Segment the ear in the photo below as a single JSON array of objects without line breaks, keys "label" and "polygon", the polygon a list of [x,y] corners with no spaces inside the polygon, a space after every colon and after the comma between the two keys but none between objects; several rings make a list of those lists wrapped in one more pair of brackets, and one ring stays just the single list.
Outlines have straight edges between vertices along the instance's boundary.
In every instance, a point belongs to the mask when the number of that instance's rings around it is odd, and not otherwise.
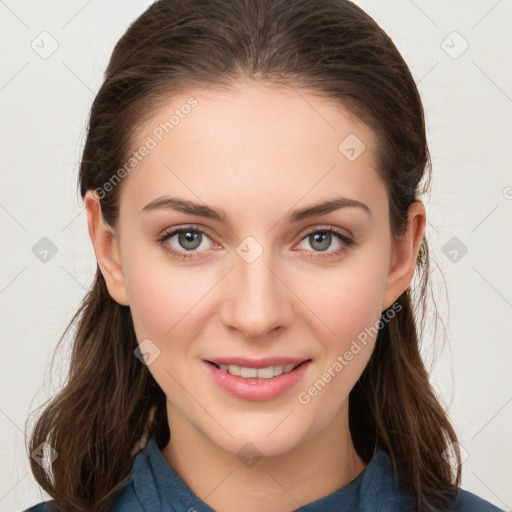
[{"label": "ear", "polygon": [[126,289],[124,276],[121,265],[119,254],[119,245],[113,228],[104,220],[98,195],[95,191],[87,190],[85,197],[85,205],[87,213],[89,234],[93,245],[99,267],[105,280],[109,293],[114,300],[122,305],[129,305]]},{"label": "ear", "polygon": [[403,236],[398,239],[393,239],[392,254],[390,265],[382,307],[382,311],[390,307],[409,286],[414,273],[416,261],[423,238],[426,219],[424,204],[419,201],[415,201],[410,206],[408,212],[408,223],[406,231]]}]

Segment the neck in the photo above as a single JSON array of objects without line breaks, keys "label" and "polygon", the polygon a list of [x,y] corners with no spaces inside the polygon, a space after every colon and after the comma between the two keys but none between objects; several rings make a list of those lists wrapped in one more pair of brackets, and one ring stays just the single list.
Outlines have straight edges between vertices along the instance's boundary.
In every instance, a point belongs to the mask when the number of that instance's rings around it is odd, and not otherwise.
[{"label": "neck", "polygon": [[327,426],[287,453],[253,459],[242,460],[240,456],[222,449],[189,423],[168,402],[168,412],[171,438],[167,446],[162,449],[162,454],[171,467],[200,499],[219,512],[259,511],[263,508],[268,512],[292,511],[334,492],[348,484],[367,467],[355,451],[348,426],[348,400]]}]

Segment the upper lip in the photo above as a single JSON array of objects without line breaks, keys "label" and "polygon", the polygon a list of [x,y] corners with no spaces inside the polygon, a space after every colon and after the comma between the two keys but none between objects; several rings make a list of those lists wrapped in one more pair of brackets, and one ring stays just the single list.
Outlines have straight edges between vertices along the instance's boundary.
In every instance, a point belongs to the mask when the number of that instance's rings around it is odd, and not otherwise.
[{"label": "upper lip", "polygon": [[208,362],[218,365],[222,364],[227,365],[234,365],[243,367],[260,369],[275,366],[292,364],[297,365],[310,359],[304,358],[276,357],[257,359],[251,359],[240,357],[216,357],[214,358],[204,359]]}]

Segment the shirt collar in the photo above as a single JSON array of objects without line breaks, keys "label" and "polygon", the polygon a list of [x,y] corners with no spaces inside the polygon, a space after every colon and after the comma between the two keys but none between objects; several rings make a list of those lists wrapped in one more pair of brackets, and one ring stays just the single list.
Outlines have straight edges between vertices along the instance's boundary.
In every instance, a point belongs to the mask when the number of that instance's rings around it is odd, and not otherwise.
[{"label": "shirt collar", "polygon": [[[158,446],[155,438],[151,437],[148,441],[145,449],[138,454],[135,458],[130,476],[138,499],[147,512],[216,512],[212,508],[195,495],[189,487],[166,461]],[[302,507],[297,503],[297,510],[305,512],[317,512],[329,510],[363,510],[368,511],[381,510],[382,498],[389,495],[394,496],[401,492],[397,481],[392,471],[390,458],[384,451],[376,450],[365,470],[349,483],[340,489],[328,495]]]}]

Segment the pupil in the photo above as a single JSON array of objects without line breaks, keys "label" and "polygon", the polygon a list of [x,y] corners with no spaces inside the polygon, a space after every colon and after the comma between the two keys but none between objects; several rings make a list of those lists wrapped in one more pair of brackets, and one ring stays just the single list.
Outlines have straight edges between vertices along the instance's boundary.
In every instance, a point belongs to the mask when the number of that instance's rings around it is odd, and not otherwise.
[{"label": "pupil", "polygon": [[196,242],[199,240],[199,233],[195,233],[191,231],[181,232],[179,239],[180,244],[187,250],[191,250],[197,248],[200,244]]},{"label": "pupil", "polygon": [[316,242],[320,242],[320,247],[316,246],[318,250],[323,251],[327,249],[329,247],[330,243],[330,236],[332,236],[328,233],[317,233],[313,235],[313,240],[316,244]]}]

